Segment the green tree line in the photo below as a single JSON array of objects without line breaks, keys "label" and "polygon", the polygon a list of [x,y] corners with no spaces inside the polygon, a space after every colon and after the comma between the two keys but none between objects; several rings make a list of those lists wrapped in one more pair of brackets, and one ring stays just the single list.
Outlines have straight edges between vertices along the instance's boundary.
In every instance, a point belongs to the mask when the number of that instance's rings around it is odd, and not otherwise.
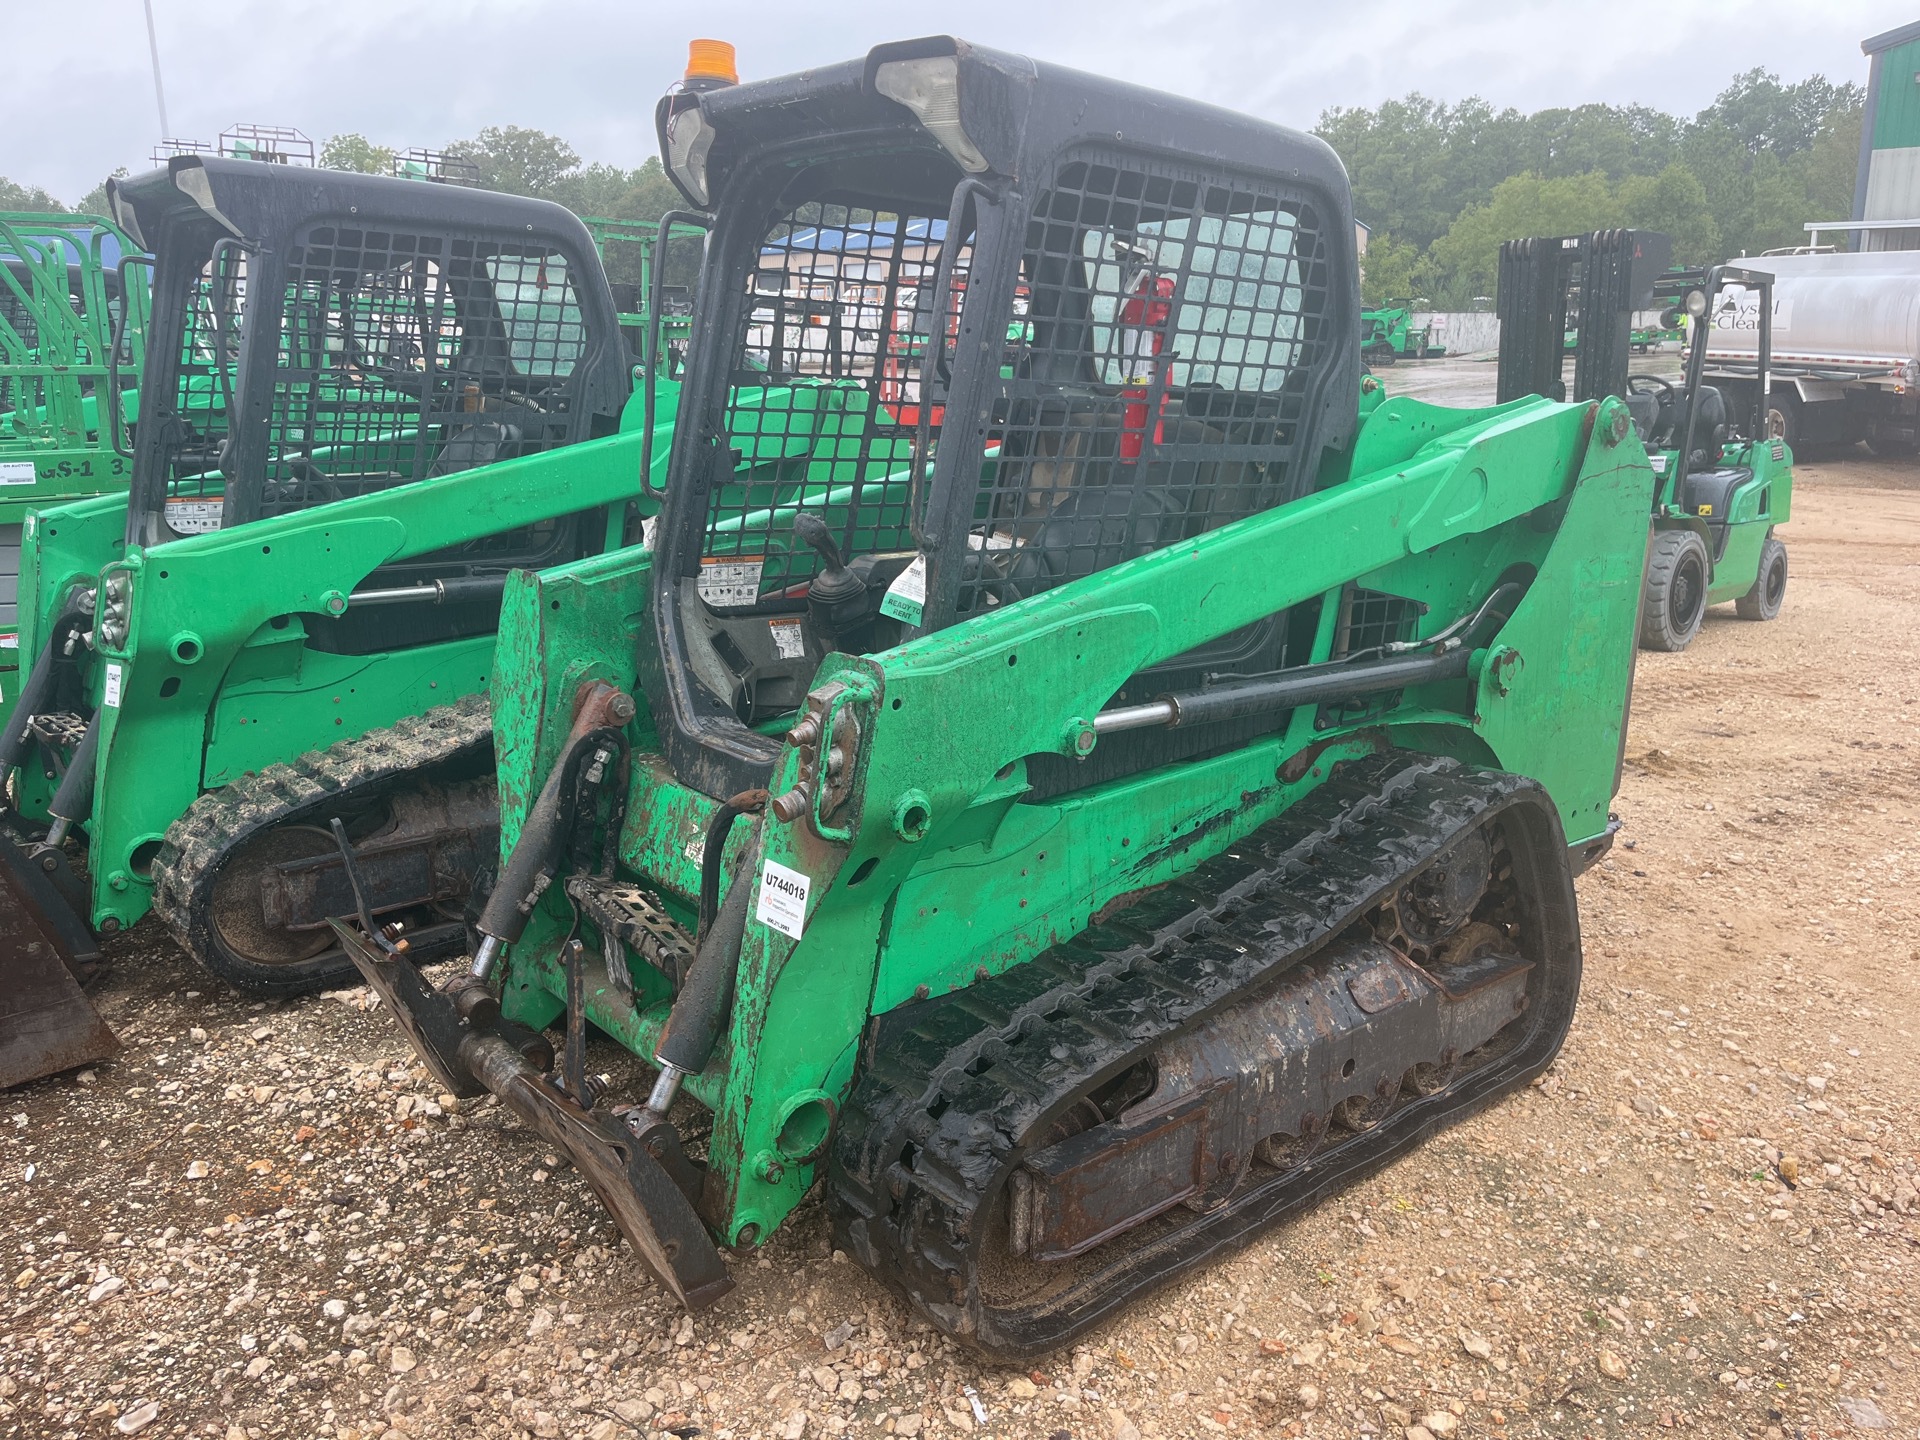
[{"label": "green tree line", "polygon": [[1816,75],[1791,85],[1757,68],[1734,78],[1712,103],[1688,120],[1645,106],[1587,105],[1523,113],[1472,97],[1450,106],[1415,93],[1371,109],[1338,107],[1325,111],[1314,129],[1339,153],[1352,179],[1356,216],[1372,228],[1363,289],[1367,301],[1424,297],[1437,307],[1462,307],[1493,292],[1499,243],[1506,238],[1577,233],[1616,225],[1662,230],[1674,237],[1676,261],[1698,265],[1805,242],[1804,222],[1846,217],[1850,212],[1864,101],[1862,87]]},{"label": "green tree line", "polygon": [[[20,185],[0,175],[0,212],[18,212],[42,214],[104,214],[106,205],[106,184],[104,180],[80,199],[76,205],[70,207],[42,188]],[[124,166],[115,171],[115,177],[123,177],[129,173]]]},{"label": "green tree line", "polygon": [[[580,216],[651,223],[683,202],[656,157],[631,170],[599,162],[586,162],[566,140],[534,128],[508,126],[484,128],[473,138],[450,142],[441,149],[448,157],[469,162],[477,173],[474,183],[485,189],[557,202]],[[326,168],[381,174],[391,173],[395,151],[375,144],[358,133],[331,136],[320,148],[318,163]],[[638,284],[644,276],[636,247],[612,242],[602,248],[608,278],[615,283]],[[675,242],[668,280],[689,283],[700,252],[697,241]]]},{"label": "green tree line", "polygon": [[[486,128],[470,139],[452,141],[441,148],[447,156],[473,163],[480,188],[554,201],[583,216],[651,222],[681,202],[657,157],[632,170],[598,162],[586,162],[566,140],[536,129],[506,126]],[[321,167],[381,174],[390,173],[395,151],[351,133],[330,137],[319,150]]]}]

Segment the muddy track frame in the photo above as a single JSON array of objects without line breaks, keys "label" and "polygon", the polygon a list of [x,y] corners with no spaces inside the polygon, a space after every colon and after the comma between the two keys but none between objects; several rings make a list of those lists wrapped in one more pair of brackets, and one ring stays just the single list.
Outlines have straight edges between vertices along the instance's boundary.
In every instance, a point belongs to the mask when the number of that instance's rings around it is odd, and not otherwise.
[{"label": "muddy track frame", "polygon": [[[1384,1165],[1434,1132],[1530,1081],[1558,1054],[1577,1004],[1581,959],[1576,903],[1559,816],[1540,786],[1515,775],[1466,769],[1451,761],[1392,752],[1349,764],[1300,804],[1182,882],[1026,964],[947,997],[881,1018],[870,1037],[867,1068],[842,1115],[828,1177],[837,1240],[938,1326],[991,1358],[1021,1358],[1068,1344],[1125,1304]],[[1128,1251],[1091,1277],[1023,1311],[994,1305],[982,1290],[981,1265],[997,1198],[1048,1121],[1173,1038],[1318,952],[1433,861],[1462,833],[1497,821],[1507,830],[1525,952],[1537,962],[1522,1032],[1499,1060],[1404,1106],[1381,1124]],[[1203,944],[1218,917],[1257,900],[1269,904],[1259,948]]]},{"label": "muddy track frame", "polygon": [[337,972],[277,983],[269,976],[229,975],[208,958],[219,952],[211,921],[214,882],[239,847],[279,826],[324,817],[383,790],[453,764],[483,765],[494,744],[489,699],[474,694],[283,764],[277,764],[200,796],[168,831],[155,860],[153,908],[184,947],[236,987],[261,996],[287,996],[354,980],[357,972],[343,951],[324,952],[338,957]]}]

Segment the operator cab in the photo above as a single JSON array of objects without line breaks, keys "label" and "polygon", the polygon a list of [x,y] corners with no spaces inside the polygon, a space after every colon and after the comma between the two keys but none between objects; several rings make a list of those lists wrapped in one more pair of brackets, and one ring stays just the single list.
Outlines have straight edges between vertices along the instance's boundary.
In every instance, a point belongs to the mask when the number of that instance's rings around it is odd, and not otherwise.
[{"label": "operator cab", "polygon": [[[115,216],[154,254],[153,321],[133,435],[127,542],[148,547],[526,456],[614,432],[631,384],[611,295],[587,229],[559,205],[460,187],[181,154],[157,171],[109,184]],[[352,653],[491,629],[497,615],[497,586],[513,566],[536,568],[598,548],[605,517],[580,514],[488,538],[376,571],[375,589],[454,579],[484,582],[496,595],[399,617],[362,609],[306,621],[310,644]]]},{"label": "operator cab", "polygon": [[[1254,514],[1312,489],[1323,451],[1346,444],[1356,424],[1359,375],[1352,228],[1340,164],[1320,141],[1224,112],[940,38],[887,46],[833,71],[668,96],[659,112],[663,153],[683,194],[714,215],[654,560],[647,690],[674,771],[714,796],[764,785],[785,729],[828,652],[872,653]],[[1281,615],[1173,663],[1188,671],[1274,669],[1290,639]]]},{"label": "operator cab", "polygon": [[[1664,377],[1650,374],[1631,375],[1628,394],[1624,397],[1638,437],[1649,451],[1670,449],[1679,445],[1678,431],[1685,418],[1682,389]],[[1704,384],[1700,388],[1695,457],[1704,465],[1709,455],[1717,455],[1729,436],[1728,405],[1719,387]]]},{"label": "operator cab", "polygon": [[154,351],[168,361],[148,365],[142,412],[150,423],[137,426],[129,541],[150,545],[541,451],[612,429],[628,388],[611,298],[585,228],[558,206],[480,191],[325,171],[289,171],[189,154],[150,174],[112,184],[115,212],[156,250]]}]

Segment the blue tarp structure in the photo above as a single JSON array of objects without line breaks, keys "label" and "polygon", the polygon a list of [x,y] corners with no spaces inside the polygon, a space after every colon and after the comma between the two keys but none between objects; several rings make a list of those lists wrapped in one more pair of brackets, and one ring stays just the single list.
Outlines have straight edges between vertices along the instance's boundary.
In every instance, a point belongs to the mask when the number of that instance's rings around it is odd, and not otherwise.
[{"label": "blue tarp structure", "polygon": [[[61,244],[68,252],[67,259],[69,264],[80,264],[94,242],[92,228],[77,218],[71,227],[73,233],[51,236],[42,234],[22,237],[31,245]],[[108,269],[115,268],[123,255],[119,237],[111,231],[99,233],[99,249],[103,266]],[[0,240],[0,258],[21,258],[14,255],[4,240]],[[58,217],[49,215],[43,220],[36,216],[36,222],[42,224],[58,224]]]},{"label": "blue tarp structure", "polygon": [[[803,227],[763,246],[761,255],[770,256],[795,253],[818,254],[846,254],[893,248],[898,219],[883,219],[856,226],[836,227]],[[904,242],[911,245],[937,245],[945,240],[946,220],[921,217],[907,220]]]}]

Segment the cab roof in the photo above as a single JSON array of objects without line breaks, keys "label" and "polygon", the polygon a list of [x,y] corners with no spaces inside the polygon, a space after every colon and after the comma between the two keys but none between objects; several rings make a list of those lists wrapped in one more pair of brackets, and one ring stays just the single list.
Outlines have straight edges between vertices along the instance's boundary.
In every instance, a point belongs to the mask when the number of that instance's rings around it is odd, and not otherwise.
[{"label": "cab roof", "polygon": [[164,166],[139,176],[109,181],[109,201],[116,220],[138,243],[153,251],[161,233],[173,224],[212,225],[240,239],[256,240],[281,233],[311,218],[369,216],[394,225],[416,224],[498,231],[516,229],[564,241],[580,255],[595,254],[592,238],[577,216],[552,202],[445,184],[194,154],[171,156]]},{"label": "cab roof", "polygon": [[1033,178],[1062,147],[1093,138],[1165,154],[1188,163],[1274,177],[1317,191],[1351,230],[1351,207],[1347,174],[1331,146],[1314,136],[1216,105],[976,45],[951,36],[933,36],[877,46],[859,59],[688,95],[670,95],[660,103],[658,118],[662,158],[668,157],[668,127],[675,114],[695,103],[716,133],[706,160],[710,195],[719,196],[731,171],[747,156],[772,147],[801,147],[809,137],[896,135],[933,145],[912,110],[879,92],[875,77],[889,61],[952,57],[958,69],[959,119],[993,174],[1024,180]]}]

